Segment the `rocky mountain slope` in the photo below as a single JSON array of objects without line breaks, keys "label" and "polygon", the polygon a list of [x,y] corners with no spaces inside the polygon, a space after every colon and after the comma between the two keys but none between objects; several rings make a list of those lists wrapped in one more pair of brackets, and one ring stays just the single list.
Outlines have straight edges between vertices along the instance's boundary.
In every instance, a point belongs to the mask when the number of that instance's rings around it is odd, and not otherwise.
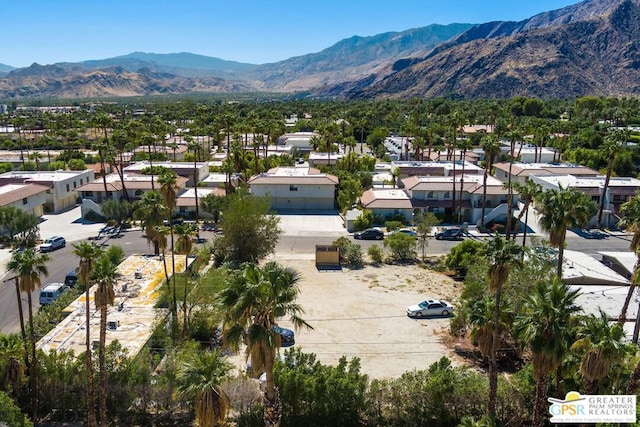
[{"label": "rocky mountain slope", "polygon": [[174,54],[150,54],[138,52],[113,58],[75,63],[65,63],[43,66],[36,64],[26,68],[13,70],[0,80],[0,98],[58,97],[62,98],[167,94],[181,94],[199,92],[231,92],[261,90],[280,91],[305,91],[320,86],[358,78],[380,68],[399,58],[416,55],[423,56],[429,53],[433,48],[470,28],[471,24],[452,24],[447,26],[433,25],[401,32],[391,32],[369,37],[354,37],[339,42],[320,52],[293,58],[276,63],[258,66],[186,53]]},{"label": "rocky mountain slope", "polygon": [[541,14],[520,22],[495,22],[475,26],[448,43],[440,46],[424,58],[398,61],[381,72],[372,74],[361,80],[325,88],[317,93],[327,95],[346,94],[353,98],[396,98],[450,96],[469,98],[501,98],[517,96],[535,96],[543,98],[568,97],[584,95],[631,96],[640,94],[640,0],[590,0],[558,10]]},{"label": "rocky mountain slope", "polygon": [[251,87],[235,83],[216,77],[198,77],[190,78],[163,73],[159,73],[149,69],[142,69],[137,72],[129,72],[120,67],[114,67],[89,71],[76,68],[70,69],[55,65],[43,66],[34,63],[31,67],[15,70],[9,73],[9,77],[0,78],[0,98],[82,98],[138,96],[168,94],[203,93],[219,93],[249,91]]}]

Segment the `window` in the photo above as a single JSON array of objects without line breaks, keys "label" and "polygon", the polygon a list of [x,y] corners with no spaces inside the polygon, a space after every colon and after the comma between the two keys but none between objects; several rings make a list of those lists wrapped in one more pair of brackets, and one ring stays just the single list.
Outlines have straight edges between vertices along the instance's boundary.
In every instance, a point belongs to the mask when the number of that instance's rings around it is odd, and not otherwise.
[{"label": "window", "polygon": [[185,213],[187,212],[187,208],[185,206],[181,206],[179,209],[179,210],[181,213]]},{"label": "window", "polygon": [[138,197],[142,196],[143,194],[143,190],[139,189],[135,191],[135,196]]},{"label": "window", "polygon": [[434,194],[433,191],[429,191],[431,192],[428,192],[426,198],[428,199],[432,199],[434,198]]},{"label": "window", "polygon": [[22,203],[23,201],[23,205],[27,205],[28,203],[28,198],[23,198]]},{"label": "window", "polygon": [[298,190],[297,186],[292,184],[291,186],[290,184],[289,191],[296,191]]},{"label": "window", "polygon": [[47,189],[46,192],[46,194],[51,194],[52,193],[51,189]]},{"label": "window", "polygon": [[445,192],[443,198],[446,199],[450,199],[451,197],[450,192],[446,191],[448,192]]},{"label": "window", "polygon": [[66,191],[69,192],[70,190],[69,184],[66,184]]},{"label": "window", "polygon": [[73,188],[76,189],[77,185],[77,184],[74,180],[73,184]]},{"label": "window", "polygon": [[85,197],[92,197],[94,196],[93,191],[88,191],[84,192]]}]

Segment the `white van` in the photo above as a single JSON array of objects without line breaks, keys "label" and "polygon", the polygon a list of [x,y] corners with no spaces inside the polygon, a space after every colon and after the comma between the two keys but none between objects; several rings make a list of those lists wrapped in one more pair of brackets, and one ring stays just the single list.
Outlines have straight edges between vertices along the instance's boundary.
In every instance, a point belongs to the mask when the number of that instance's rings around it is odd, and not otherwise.
[{"label": "white van", "polygon": [[39,301],[40,305],[47,305],[52,303],[58,298],[69,290],[69,287],[62,283],[48,283],[40,292]]}]

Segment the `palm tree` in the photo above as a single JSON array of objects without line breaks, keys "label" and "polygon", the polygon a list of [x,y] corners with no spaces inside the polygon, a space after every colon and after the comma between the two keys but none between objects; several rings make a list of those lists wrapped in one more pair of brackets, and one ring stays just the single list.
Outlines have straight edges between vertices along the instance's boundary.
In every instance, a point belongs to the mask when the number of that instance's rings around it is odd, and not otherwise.
[{"label": "palm tree", "polygon": [[174,280],[172,287],[172,285],[166,262],[167,236],[171,229],[167,226],[161,225],[154,227],[154,231],[155,241],[160,251],[162,259],[166,283],[169,288],[172,295],[172,300],[170,308],[172,317],[172,326],[175,339],[175,335],[177,324],[177,293]]},{"label": "palm tree", "polygon": [[36,253],[34,248],[28,248],[21,252],[14,252],[10,260],[7,265],[8,270],[17,275],[21,292],[27,293],[31,348],[30,369],[29,374],[31,391],[32,421],[37,422],[37,398],[38,394],[37,385],[37,365],[35,332],[33,321],[33,310],[32,293],[41,286],[41,275],[47,276],[48,274],[46,263],[49,259],[48,255]]},{"label": "palm tree", "polygon": [[497,393],[497,356],[499,337],[500,306],[503,287],[506,283],[510,272],[513,267],[520,267],[522,264],[523,247],[517,246],[513,240],[507,240],[496,234],[493,238],[486,243],[485,252],[485,256],[490,264],[487,273],[489,284],[489,290],[494,292],[495,298],[493,326],[492,348],[490,356],[489,377],[489,392],[488,409],[489,415],[493,420],[495,416]]},{"label": "palm tree", "polygon": [[[176,253],[185,255],[185,268],[184,272],[186,277],[188,270],[188,258],[193,248],[193,239],[192,237],[196,230],[196,226],[189,224],[183,224],[177,226],[175,231],[178,236],[176,243]],[[183,329],[186,336],[188,326],[187,317],[187,295],[188,287],[185,280],[183,307]]]},{"label": "palm tree", "polygon": [[[170,235],[170,244],[172,269],[174,304],[177,304],[177,299],[175,298],[176,286],[174,240],[174,226],[172,216],[177,204],[177,192],[180,188],[176,185],[177,179],[177,175],[172,171],[167,171],[161,175],[158,180],[161,185],[160,192],[164,200],[167,211]],[[177,314],[177,307],[173,307],[176,311]],[[175,320],[177,323],[177,318]]]},{"label": "palm tree", "polygon": [[212,351],[199,351],[190,354],[177,364],[176,377],[178,383],[177,390],[178,394],[191,399],[195,399],[196,425],[201,426],[214,426],[223,425],[230,407],[230,401],[227,395],[219,384],[228,378],[232,365],[218,350]]},{"label": "palm tree", "polygon": [[577,332],[577,341],[571,345],[571,351],[585,351],[580,367],[580,373],[584,381],[583,388],[585,394],[598,394],[599,381],[607,376],[613,363],[624,358],[627,352],[627,346],[620,341],[624,338],[624,329],[617,323],[611,324],[607,314],[601,310],[598,316],[592,314],[586,317]]},{"label": "palm tree", "polygon": [[513,202],[513,197],[514,189],[512,183],[512,169],[515,158],[515,143],[522,139],[520,133],[514,130],[507,133],[507,138],[510,142],[510,155],[508,176],[508,180],[505,186],[508,190],[507,197],[507,202],[506,235],[507,240],[509,240],[511,231],[512,220]]},{"label": "palm tree", "polygon": [[518,194],[520,200],[524,201],[524,205],[517,218],[513,234],[513,239],[515,239],[522,217],[525,216],[522,246],[525,246],[528,222],[528,214],[529,208],[542,189],[540,185],[529,179],[527,179],[523,185],[515,181],[513,184],[515,190]]},{"label": "palm tree", "polygon": [[95,282],[97,286],[94,295],[95,308],[100,310],[99,367],[100,395],[99,393],[100,426],[107,426],[108,422],[107,417],[107,403],[106,399],[107,387],[107,373],[105,365],[106,337],[107,313],[107,305],[114,305],[115,297],[114,286],[120,276],[114,264],[109,257],[103,256],[98,259],[95,263],[92,272],[91,277]]},{"label": "palm tree", "polygon": [[486,191],[487,189],[487,182],[488,176],[491,172],[495,158],[500,152],[500,145],[494,136],[484,136],[481,143],[484,154],[485,167],[483,181],[482,213],[481,214],[481,226],[485,226]]},{"label": "palm tree", "polygon": [[[626,316],[629,304],[640,279],[640,192],[631,198],[621,206],[620,211],[622,218],[619,223],[619,225],[634,233],[630,245],[630,250],[636,254],[636,261],[628,292],[619,317],[618,321],[622,327],[626,321]],[[635,330],[633,335],[636,336]]]},{"label": "palm tree", "polygon": [[612,172],[614,161],[618,152],[619,152],[622,147],[623,132],[616,130],[611,130],[605,139],[603,146],[601,148],[608,160],[605,180],[600,198],[598,213],[598,217],[596,227],[601,229],[602,225],[602,220],[605,204],[605,200]]},{"label": "palm tree", "polygon": [[145,232],[145,236],[148,242],[154,245],[154,252],[156,256],[160,254],[158,243],[158,238],[156,234],[156,227],[163,224],[163,220],[167,217],[168,210],[161,195],[156,191],[150,191],[145,193],[137,204],[134,213],[134,218],[141,220],[143,228]]},{"label": "palm tree", "polygon": [[299,316],[304,311],[296,302],[299,291],[297,284],[300,274],[291,268],[284,268],[272,261],[261,267],[247,263],[244,269],[231,277],[227,288],[220,292],[218,300],[224,314],[223,329],[223,341],[237,352],[241,340],[246,344],[246,355],[251,361],[253,372],[257,374],[264,372],[266,376],[265,390],[263,395],[264,419],[266,426],[278,426],[282,415],[278,392],[273,379],[273,367],[278,349],[281,343],[280,336],[274,329],[278,318],[288,315],[295,328],[311,326]]},{"label": "palm tree", "polygon": [[[197,167],[198,153],[201,148],[202,148],[198,142],[193,140],[188,142],[188,148],[193,151],[194,155],[193,170],[194,190],[195,200],[195,211],[196,231],[197,233],[199,218],[199,213],[198,192],[197,190],[199,181],[198,178],[198,171]],[[256,158],[257,160],[257,153]]]},{"label": "palm tree", "polygon": [[514,325],[515,331],[520,340],[531,349],[532,354],[533,374],[536,381],[536,393],[534,402],[533,417],[532,423],[534,427],[545,425],[547,406],[547,387],[550,375],[561,364],[568,349],[564,338],[566,329],[572,325],[572,316],[581,310],[575,303],[579,291],[570,289],[556,278],[552,283],[541,281],[536,284],[532,293],[525,296],[524,307],[524,313],[516,317]]},{"label": "palm tree", "polygon": [[4,373],[2,371],[2,383],[4,390],[8,391],[10,386],[13,398],[16,403],[19,395],[20,384],[24,376],[24,365],[22,361],[25,359],[25,350],[22,345],[21,340],[17,335],[0,335],[0,359],[5,361]]},{"label": "palm tree", "polygon": [[90,325],[91,313],[89,293],[90,285],[90,278],[93,268],[94,260],[100,256],[104,252],[102,248],[88,242],[84,241],[73,245],[72,253],[76,256],[80,258],[78,269],[77,268],[79,283],[85,288],[85,307],[86,325],[85,329],[86,337],[87,396],[88,425],[91,427],[96,425],[94,386],[92,353],[90,331]]},{"label": "palm tree", "polygon": [[542,229],[549,233],[549,240],[550,244],[558,249],[558,256],[557,275],[560,280],[562,277],[563,257],[567,227],[582,227],[586,226],[597,210],[597,205],[589,196],[573,188],[563,188],[561,185],[559,188],[545,191],[541,193],[536,201],[536,205],[540,208],[540,218],[539,223]]}]

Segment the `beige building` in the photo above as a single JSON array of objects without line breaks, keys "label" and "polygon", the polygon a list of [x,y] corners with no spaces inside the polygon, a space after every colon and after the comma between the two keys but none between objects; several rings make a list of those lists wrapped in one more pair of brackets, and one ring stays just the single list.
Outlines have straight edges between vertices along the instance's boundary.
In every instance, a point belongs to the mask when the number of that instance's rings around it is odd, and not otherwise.
[{"label": "beige building", "polygon": [[0,186],[0,207],[12,206],[36,217],[41,217],[44,213],[44,205],[46,202],[46,194],[48,187],[36,184],[7,184]]},{"label": "beige building", "polygon": [[317,169],[308,167],[280,167],[272,169],[267,172],[251,177],[248,183],[251,193],[257,196],[269,196],[271,200],[271,208],[278,211],[294,210],[301,211],[332,210],[336,209],[336,192],[339,179],[334,175],[322,173]]},{"label": "beige building", "polygon": [[88,169],[83,171],[69,171],[65,170],[51,171],[14,171],[5,173],[0,175],[0,185],[9,184],[36,184],[47,187],[44,209],[44,213],[57,213],[76,205],[78,198],[77,189],[83,185],[94,180],[95,175],[93,170]]},{"label": "beige building", "polygon": [[381,224],[386,220],[403,216],[405,224],[412,222],[413,209],[412,202],[407,192],[401,189],[384,189],[374,188],[364,192],[360,198],[360,205],[365,209],[371,210],[373,214],[378,218],[376,222]]},{"label": "beige building", "polygon": [[[512,181],[524,184],[528,178],[534,175],[565,175],[569,174],[578,177],[596,177],[599,173],[594,170],[584,166],[562,163],[555,164],[551,163],[534,163],[514,162],[511,166],[511,171]],[[508,182],[510,162],[502,162],[493,164],[494,170],[494,176],[504,182]]]}]

